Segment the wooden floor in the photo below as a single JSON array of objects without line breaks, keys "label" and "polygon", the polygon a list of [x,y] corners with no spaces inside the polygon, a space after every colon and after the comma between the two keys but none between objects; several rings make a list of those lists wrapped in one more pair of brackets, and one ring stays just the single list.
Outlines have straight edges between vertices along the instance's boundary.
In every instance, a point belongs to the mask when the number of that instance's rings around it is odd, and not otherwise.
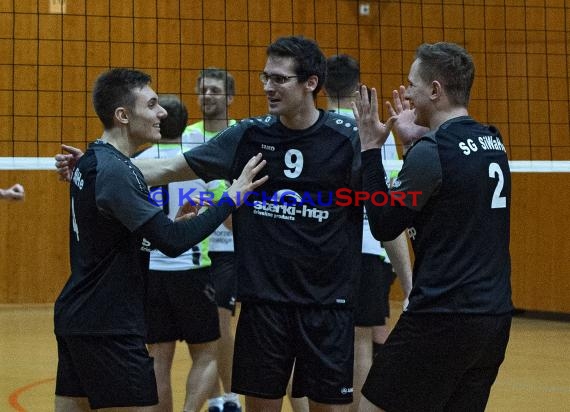
[{"label": "wooden floor", "polygon": [[[570,322],[534,319],[526,317],[515,317],[506,359],[492,391],[487,411],[494,412],[570,412]],[[0,305],[0,411],[45,412],[53,410],[55,373],[57,359],[55,339],[53,335],[53,312],[51,306],[30,306]],[[174,362],[173,379],[175,386],[175,411],[180,411],[184,392],[184,379],[190,364],[186,349],[180,346]],[[393,303],[393,318],[397,318],[399,309]],[[288,412],[292,409],[286,401],[283,409]]]}]

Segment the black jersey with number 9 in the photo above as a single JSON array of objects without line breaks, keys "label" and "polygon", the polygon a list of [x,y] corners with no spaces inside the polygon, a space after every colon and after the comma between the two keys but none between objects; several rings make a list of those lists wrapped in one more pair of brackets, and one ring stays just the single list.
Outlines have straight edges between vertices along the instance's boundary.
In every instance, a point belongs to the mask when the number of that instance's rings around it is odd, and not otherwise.
[{"label": "black jersey with number 9", "polygon": [[248,197],[245,204],[234,213],[234,239],[237,262],[239,297],[242,301],[257,301],[287,303],[299,305],[324,305],[347,306],[352,305],[353,281],[359,270],[362,229],[362,205],[339,205],[338,190],[361,190],[360,161],[360,144],[354,119],[322,111],[319,120],[310,128],[303,130],[292,130],[285,127],[273,116],[246,119],[224,131],[207,143],[185,154],[188,164],[203,180],[237,178],[246,162],[259,152],[268,163],[260,174],[269,176],[269,180]]}]

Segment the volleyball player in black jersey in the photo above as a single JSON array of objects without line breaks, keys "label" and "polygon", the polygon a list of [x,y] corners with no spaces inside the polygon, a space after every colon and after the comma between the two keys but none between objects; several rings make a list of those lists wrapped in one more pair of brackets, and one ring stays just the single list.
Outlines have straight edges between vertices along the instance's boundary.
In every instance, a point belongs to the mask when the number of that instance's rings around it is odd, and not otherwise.
[{"label": "volleyball player in black jersey", "polygon": [[[319,201],[319,195],[328,203],[328,196],[341,187],[356,189],[360,187],[360,151],[357,131],[353,120],[319,110],[315,107],[314,98],[323,85],[326,72],[326,60],[315,43],[301,37],[281,38],[269,46],[267,62],[261,77],[269,106],[269,115],[246,119],[220,133],[216,138],[185,154],[186,160],[194,172],[206,179],[220,178],[233,179],[236,171],[252,151],[261,151],[267,163],[268,182],[260,188],[259,194],[250,196],[249,205],[234,216],[234,240],[238,278],[238,296],[241,302],[241,311],[237,327],[232,384],[232,391],[246,395],[246,410],[279,411],[294,362],[292,396],[308,396],[312,408],[340,409],[352,400],[353,324],[352,312],[353,282],[361,246],[362,208],[326,205]],[[293,196],[313,199],[314,204],[294,204]],[[277,205],[269,199],[277,195]],[[293,197],[281,196],[288,191]]]},{"label": "volleyball player in black jersey", "polygon": [[510,278],[509,221],[511,179],[507,156],[499,131],[494,127],[481,124],[469,116],[467,109],[474,73],[472,57],[460,46],[450,43],[422,44],[418,49],[408,77],[409,85],[394,92],[394,105],[387,103],[390,118],[385,125],[379,121],[376,92],[373,88],[369,101],[367,88],[363,86],[354,107],[359,126],[362,149],[363,186],[367,192],[387,191],[379,149],[392,126],[405,145],[412,144],[405,156],[404,165],[392,188],[406,194],[421,192],[416,196],[405,196],[401,205],[379,207],[368,201],[366,207],[374,236],[381,240],[392,239],[407,227],[415,255],[412,289],[408,306],[375,359],[363,389],[360,411],[378,410],[395,411],[484,411],[491,388],[504,357],[509,337],[512,310]]},{"label": "volleyball player in black jersey", "polygon": [[145,346],[146,326],[144,312],[150,249],[155,248],[174,258],[212,233],[236,209],[238,192],[242,202],[244,191],[253,190],[267,178],[251,181],[264,165],[260,155],[249,160],[243,174],[228,188],[228,196],[236,202],[229,201],[211,208],[193,219],[170,220],[162,210],[149,202],[149,192],[143,175],[130,158],[142,144],[160,141],[160,123],[168,114],[158,103],[158,97],[150,85],[150,76],[140,71],[127,69],[112,69],[98,76],[93,92],[93,101],[96,112],[104,127],[101,138],[92,143],[73,169],[70,179],[70,253],[71,275],[55,303],[54,319],[58,350],[55,408],[56,412],[85,411],[95,409],[141,407],[157,404],[157,389],[152,360]]}]

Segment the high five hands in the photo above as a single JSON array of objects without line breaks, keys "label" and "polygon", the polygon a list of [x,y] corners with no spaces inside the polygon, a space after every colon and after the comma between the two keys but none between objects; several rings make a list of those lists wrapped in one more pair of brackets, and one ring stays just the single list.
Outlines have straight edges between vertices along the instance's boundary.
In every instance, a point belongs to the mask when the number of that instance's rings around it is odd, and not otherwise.
[{"label": "high five hands", "polygon": [[386,123],[382,123],[379,118],[377,93],[375,88],[368,89],[366,85],[362,85],[359,91],[356,93],[355,100],[352,104],[353,112],[358,125],[362,151],[379,148],[383,145],[392,128],[404,146],[409,146],[423,134],[429,130],[414,123],[416,118],[414,110],[411,107],[410,102],[405,97],[405,86],[401,85],[398,90],[393,90],[393,103],[386,101],[385,104],[389,117]]},{"label": "high five hands", "polygon": [[428,132],[428,128],[416,124],[416,117],[415,110],[411,108],[411,105],[409,100],[405,98],[405,86],[401,85],[398,90],[393,90],[393,104],[387,101],[386,106],[389,116],[395,119],[393,125],[394,131],[404,146],[409,147],[424,134]]},{"label": "high five hands", "polygon": [[389,134],[395,119],[391,116],[384,124],[380,121],[378,113],[378,104],[377,93],[375,88],[368,89],[366,85],[361,85],[360,90],[356,92],[355,99],[352,103],[352,107],[355,118],[358,125],[362,151],[380,148],[386,140]]}]

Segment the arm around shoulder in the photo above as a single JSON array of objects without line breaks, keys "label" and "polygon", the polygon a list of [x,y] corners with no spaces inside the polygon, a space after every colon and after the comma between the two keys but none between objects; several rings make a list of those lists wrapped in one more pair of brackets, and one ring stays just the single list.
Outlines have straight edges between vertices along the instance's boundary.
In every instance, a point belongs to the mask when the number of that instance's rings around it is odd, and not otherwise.
[{"label": "arm around shoulder", "polygon": [[173,182],[191,180],[199,178],[189,165],[186,160],[183,154],[181,154],[171,158],[153,159],[133,159],[133,163],[140,169],[143,174],[148,185],[153,186],[165,184]]}]

